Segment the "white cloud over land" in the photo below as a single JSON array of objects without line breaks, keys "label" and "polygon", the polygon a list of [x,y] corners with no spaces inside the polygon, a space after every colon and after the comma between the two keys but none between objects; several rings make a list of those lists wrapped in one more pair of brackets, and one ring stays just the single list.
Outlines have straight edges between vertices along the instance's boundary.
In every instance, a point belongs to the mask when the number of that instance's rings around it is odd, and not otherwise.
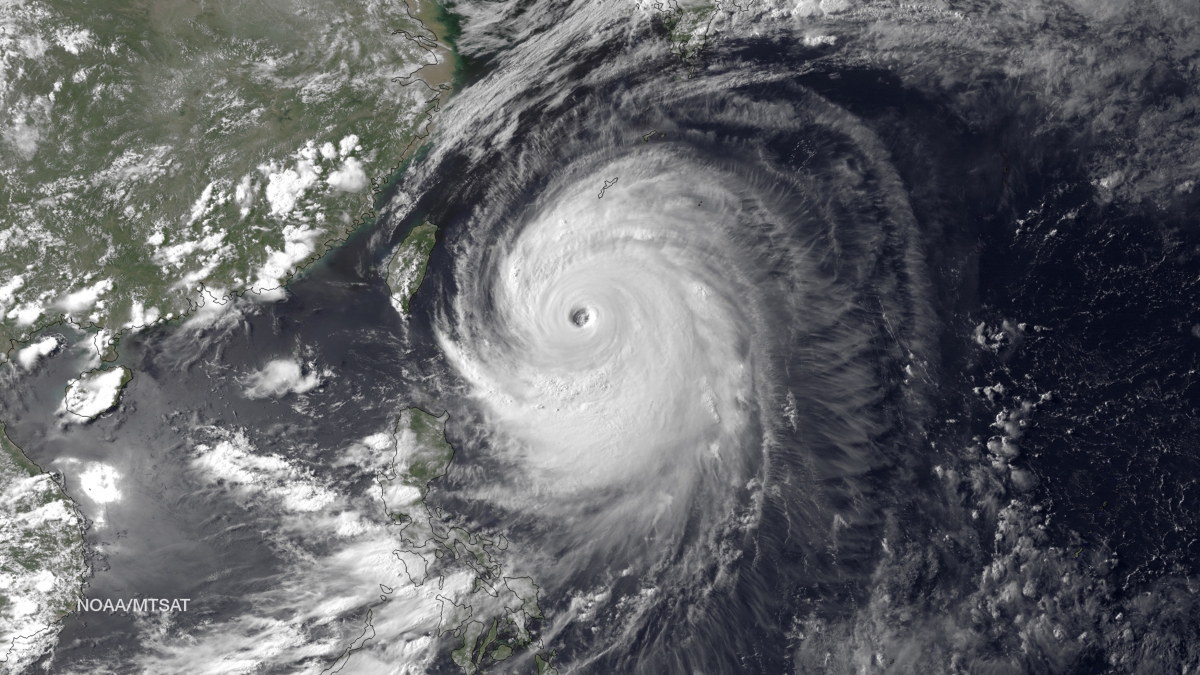
[{"label": "white cloud over land", "polygon": [[66,411],[76,416],[88,419],[93,419],[117,406],[122,389],[132,376],[131,372],[122,366],[111,370],[97,370],[83,375],[69,383],[63,404]]}]

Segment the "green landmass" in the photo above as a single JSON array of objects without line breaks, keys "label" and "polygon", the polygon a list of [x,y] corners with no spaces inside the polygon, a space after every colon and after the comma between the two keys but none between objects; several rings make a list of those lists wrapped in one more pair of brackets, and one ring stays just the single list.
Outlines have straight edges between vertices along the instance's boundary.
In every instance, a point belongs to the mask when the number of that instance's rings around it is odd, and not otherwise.
[{"label": "green landmass", "polygon": [[712,22],[722,8],[721,4],[702,0],[668,0],[654,5],[658,13],[659,29],[666,38],[671,51],[693,73],[701,66]]},{"label": "green landmass", "polygon": [[402,410],[395,434],[396,453],[389,466],[377,477],[388,518],[400,525],[401,547],[394,553],[405,566],[411,581],[420,587],[428,579],[456,568],[468,568],[474,579],[469,605],[438,595],[442,608],[439,635],[451,634],[461,641],[450,657],[468,675],[483,672],[490,664],[507,659],[522,649],[536,648],[536,657],[549,668],[550,655],[545,655],[534,633],[534,622],[544,618],[537,600],[538,588],[531,578],[508,574],[498,553],[508,547],[502,536],[492,540],[446,522],[424,504],[430,482],[444,475],[453,457],[453,449],[443,434],[449,414],[438,417],[414,408]]},{"label": "green landmass", "polygon": [[436,241],[437,226],[430,223],[424,223],[414,228],[398,246],[386,265],[386,281],[391,293],[392,305],[402,314],[407,314],[412,297],[424,279],[430,256]]},{"label": "green landmass", "polygon": [[400,425],[400,432],[409,432],[412,436],[410,451],[406,457],[405,469],[400,473],[400,479],[406,485],[417,487],[422,499],[427,492],[431,481],[444,475],[453,456],[453,448],[444,436],[444,426],[448,418],[448,413],[438,418],[417,409],[408,409],[401,414]]},{"label": "green landmass", "polygon": [[23,471],[31,477],[40,475],[43,471],[26,456],[22,450],[7,437],[5,424],[0,421],[0,446],[4,448],[4,453],[9,463]]},{"label": "green landmass", "polygon": [[56,640],[58,623],[74,606],[82,591],[82,582],[89,570],[83,536],[83,519],[51,475],[43,472],[6,436],[4,426],[0,424],[0,491],[0,595],[0,663],[5,664],[4,672],[18,672],[39,656]]},{"label": "green landmass", "polygon": [[[456,62],[452,50],[399,3],[346,3],[330,0],[234,2],[33,0],[8,7],[4,32],[0,32],[0,233],[0,344],[7,345],[61,319],[104,328],[110,339],[120,331],[188,313],[207,297],[277,287],[347,234],[372,211],[372,187],[388,177],[427,135],[431,116],[451,89]],[[427,3],[413,4],[423,14],[437,14]]]},{"label": "green landmass", "polygon": [[555,655],[553,651],[547,654],[538,654],[534,656],[537,669],[537,675],[545,675],[558,672],[551,666],[551,661]]},{"label": "green landmass", "polygon": [[83,374],[68,383],[64,399],[64,408],[70,413],[88,420],[94,419],[116,407],[124,388],[132,380],[132,371],[124,366],[109,369],[101,368]]}]

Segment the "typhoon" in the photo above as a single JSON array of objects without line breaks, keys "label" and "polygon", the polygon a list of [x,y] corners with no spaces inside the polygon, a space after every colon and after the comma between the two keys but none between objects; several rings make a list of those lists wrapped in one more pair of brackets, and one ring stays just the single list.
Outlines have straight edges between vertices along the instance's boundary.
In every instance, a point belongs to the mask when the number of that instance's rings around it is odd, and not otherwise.
[{"label": "typhoon", "polygon": [[[653,78],[631,89],[618,84],[613,92],[581,90],[560,108],[538,114],[542,127],[521,127],[492,152],[502,157],[468,193],[438,197],[476,208],[425,213],[455,233],[447,246],[461,251],[441,281],[448,302],[434,322],[435,333],[475,421],[460,466],[477,463],[481,470],[464,482],[457,498],[529,528],[532,538],[512,535],[520,550],[537,551],[534,578],[552,588],[581,587],[598,622],[585,641],[633,640],[644,627],[661,634],[633,659],[613,653],[588,656],[631,668],[723,670],[736,667],[738,653],[756,639],[723,625],[706,626],[731,647],[678,650],[673,644],[696,640],[687,624],[769,614],[768,588],[751,571],[779,553],[745,548],[765,514],[789,520],[791,506],[819,491],[818,475],[839,472],[834,465],[877,462],[881,450],[871,437],[894,426],[870,409],[880,396],[907,407],[919,380],[904,390],[884,379],[920,358],[929,311],[915,223],[893,170],[879,160],[878,142],[866,129],[839,120],[822,99],[775,82],[742,89],[724,82],[705,92]],[[806,515],[794,522],[796,540],[815,553],[842,540],[849,556],[869,519],[842,517],[843,532],[814,530]],[[817,445],[826,449],[820,462],[795,450]],[[462,140],[466,147],[485,148],[482,136]]]},{"label": "typhoon", "polygon": [[[603,3],[547,3],[528,16],[467,6],[463,49],[489,61],[488,73],[459,95],[432,151],[404,182],[390,206],[394,241],[424,219],[443,226],[444,257],[425,287],[430,333],[445,361],[436,388],[453,413],[447,431],[462,449],[432,501],[480,523],[508,523],[514,563],[536,579],[554,610],[541,629],[564,672],[695,673],[788,672],[1070,672],[1103,661],[1128,669],[1141,657],[1107,574],[1119,557],[1105,544],[1070,546],[1047,537],[1041,479],[1059,469],[1021,462],[1025,431],[1056,396],[1045,372],[1012,370],[1013,353],[1046,328],[980,306],[979,264],[1002,278],[1023,275],[982,258],[995,222],[1048,223],[1151,185],[1122,185],[1126,173],[1110,173],[1079,203],[1088,167],[1069,157],[1081,146],[1046,119],[1074,98],[1042,98],[986,69],[997,53],[960,14],[915,13],[919,24],[887,34],[862,22],[894,17],[886,6],[761,8],[653,6],[631,13]],[[1187,630],[1155,638],[1177,663],[1188,662]],[[904,57],[872,51],[890,39],[922,52]],[[991,29],[1016,35],[1027,27],[996,18]],[[956,61],[933,61],[940,49],[962,50]],[[1193,610],[1180,608],[1174,619],[1194,627]],[[1093,31],[1117,30],[1093,15]],[[1050,199],[1038,187],[1057,180]]]},{"label": "typhoon", "polygon": [[[449,430],[462,446],[444,486],[429,496],[457,512],[511,524],[512,555],[563,609],[543,637],[570,645],[557,651],[561,663],[598,672],[725,672],[785,669],[786,654],[766,645],[787,643],[778,584],[807,583],[815,605],[836,607],[845,585],[861,578],[884,521],[879,513],[863,507],[879,486],[868,478],[904,454],[921,427],[933,317],[921,228],[879,136],[818,94],[795,84],[796,72],[783,68],[748,79],[740,68],[687,80],[673,56],[648,47],[613,61],[610,38],[586,46],[562,38],[569,58],[547,58],[539,89],[513,87],[529,71],[503,70],[456,99],[464,111],[406,186],[421,198],[396,197],[400,231],[425,218],[443,226],[449,259],[427,283],[432,335],[446,359],[443,400],[456,401]],[[584,76],[567,77],[565,64],[592,64]]]},{"label": "typhoon", "polygon": [[[58,673],[525,673],[667,675],[855,673],[1191,673],[1200,667],[1200,309],[1200,196],[1195,158],[1200,150],[1200,15],[1188,3],[787,1],[634,3],[614,0],[461,1],[442,16],[456,54],[456,89],[441,88],[421,150],[377,188],[374,215],[282,291],[206,304],[180,320],[130,332],[103,364],[92,333],[73,324],[45,330],[3,372],[6,433],[71,498],[30,512],[81,526],[82,607],[137,607],[125,613],[66,611],[52,638],[20,662]],[[142,598],[188,599],[187,611],[145,612]],[[70,582],[27,575],[28,585]]]}]

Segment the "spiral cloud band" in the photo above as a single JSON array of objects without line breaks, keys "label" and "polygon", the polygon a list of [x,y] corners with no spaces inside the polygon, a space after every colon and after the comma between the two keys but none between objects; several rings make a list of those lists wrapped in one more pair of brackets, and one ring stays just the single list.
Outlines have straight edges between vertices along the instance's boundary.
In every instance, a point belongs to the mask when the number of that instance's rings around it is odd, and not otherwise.
[{"label": "spiral cloud band", "polygon": [[[555,80],[554,61],[546,63],[546,91],[515,87],[503,69],[462,94],[439,142],[389,206],[398,237],[423,219],[439,224],[446,240],[422,291],[432,333],[449,369],[434,375],[452,412],[448,432],[460,447],[445,483],[428,498],[482,523],[509,522],[514,564],[534,577],[560,613],[545,637],[594,646],[578,663],[664,673],[683,663],[702,671],[732,667],[742,646],[727,627],[735,605],[770,614],[772,590],[747,565],[779,556],[808,556],[795,574],[832,600],[845,566],[868,552],[881,524],[877,513],[850,506],[873,491],[868,475],[892,462],[881,438],[909,433],[881,407],[918,407],[930,312],[918,229],[899,181],[878,138],[815,93],[789,83],[785,72],[751,83],[730,72],[680,84],[658,54],[633,54],[629,71],[597,68],[581,80]],[[679,654],[669,635],[692,635],[697,623],[722,632],[729,647]],[[640,629],[663,639],[631,656],[628,643]],[[591,46],[579,45],[572,61],[587,63]],[[609,579],[600,586],[579,587],[585,579]],[[906,386],[889,384],[909,372]]]},{"label": "spiral cloud band", "polygon": [[[713,171],[681,172],[674,153],[639,148],[633,155],[594,170],[555,190],[514,234],[483,260],[475,295],[460,299],[474,307],[482,299],[492,308],[489,320],[464,323],[459,341],[443,340],[444,347],[513,446],[514,458],[553,490],[576,490],[663,480],[666,474],[690,474],[740,452],[754,394],[755,292],[744,280],[746,255],[726,231],[740,202]],[[596,191],[608,174],[621,180],[600,199]]]}]

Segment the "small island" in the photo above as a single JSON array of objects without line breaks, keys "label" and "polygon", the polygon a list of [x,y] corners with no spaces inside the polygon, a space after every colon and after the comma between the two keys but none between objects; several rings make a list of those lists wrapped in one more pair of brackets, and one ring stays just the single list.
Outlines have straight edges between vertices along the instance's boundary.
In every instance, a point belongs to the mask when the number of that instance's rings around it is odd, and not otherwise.
[{"label": "small island", "polygon": [[407,315],[412,297],[424,279],[429,259],[436,241],[437,226],[426,222],[415,227],[396,249],[385,267],[385,278],[391,293],[392,304],[401,315]]}]

